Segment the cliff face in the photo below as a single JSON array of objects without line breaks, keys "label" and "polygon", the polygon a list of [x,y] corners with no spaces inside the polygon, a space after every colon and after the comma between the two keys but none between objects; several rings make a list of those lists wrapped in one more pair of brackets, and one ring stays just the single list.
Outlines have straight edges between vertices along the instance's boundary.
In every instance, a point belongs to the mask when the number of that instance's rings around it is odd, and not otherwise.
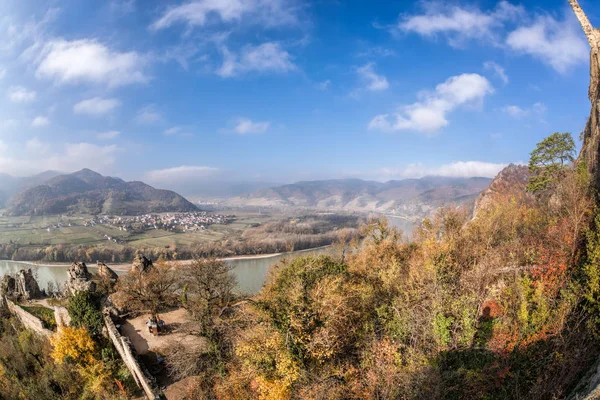
[{"label": "cliff face", "polygon": [[600,149],[600,54],[600,46],[594,46],[591,51],[590,62],[590,77],[589,98],[591,102],[591,110],[589,118],[584,131],[583,145],[577,162],[585,162],[588,170],[593,179],[593,183],[596,189],[600,189],[600,169],[598,164]]},{"label": "cliff face", "polygon": [[532,196],[526,192],[526,188],[530,175],[528,167],[520,165],[510,164],[497,175],[490,184],[489,187],[479,194],[475,201],[473,213],[473,217],[476,217],[478,212],[490,206],[495,202],[501,199],[512,198],[524,199]]}]

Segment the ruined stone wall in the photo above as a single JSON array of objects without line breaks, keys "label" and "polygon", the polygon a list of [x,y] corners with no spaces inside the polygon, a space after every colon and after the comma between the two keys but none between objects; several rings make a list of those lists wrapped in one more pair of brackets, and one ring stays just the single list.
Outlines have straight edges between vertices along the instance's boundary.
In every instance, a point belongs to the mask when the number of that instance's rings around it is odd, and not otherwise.
[{"label": "ruined stone wall", "polygon": [[119,333],[110,316],[111,315],[104,315],[105,326],[108,332],[109,337],[123,361],[135,380],[139,387],[143,389],[148,399],[153,400],[159,398],[157,393],[158,391],[154,389],[154,385],[146,375],[137,361],[132,351],[130,344],[127,339]]},{"label": "ruined stone wall", "polygon": [[4,300],[10,312],[19,319],[24,326],[28,329],[48,338],[52,336],[55,333],[45,328],[44,327],[42,321],[33,315],[29,313],[16,304],[10,300],[5,298]]}]

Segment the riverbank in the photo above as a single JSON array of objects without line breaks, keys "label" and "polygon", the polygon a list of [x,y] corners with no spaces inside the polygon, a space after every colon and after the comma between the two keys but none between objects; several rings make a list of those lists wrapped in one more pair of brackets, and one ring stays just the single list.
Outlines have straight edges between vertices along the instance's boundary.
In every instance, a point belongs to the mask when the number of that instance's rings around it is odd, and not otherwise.
[{"label": "riverbank", "polygon": [[[289,255],[297,255],[326,249],[332,247],[332,244],[323,246],[312,248],[289,252],[272,253],[255,255],[244,255],[221,258],[219,260],[227,262],[228,261],[253,260],[267,259]],[[25,261],[1,260],[2,261],[9,261],[13,263],[32,265],[41,267],[62,268],[71,266],[71,263],[67,263],[63,262],[59,263],[54,263],[35,261]],[[128,272],[131,268],[131,263],[107,264],[112,269],[119,272]],[[169,261],[170,264],[181,265],[186,265],[194,261],[192,258],[187,260],[181,260]],[[87,266],[90,268],[95,268],[95,263],[91,263]]]}]

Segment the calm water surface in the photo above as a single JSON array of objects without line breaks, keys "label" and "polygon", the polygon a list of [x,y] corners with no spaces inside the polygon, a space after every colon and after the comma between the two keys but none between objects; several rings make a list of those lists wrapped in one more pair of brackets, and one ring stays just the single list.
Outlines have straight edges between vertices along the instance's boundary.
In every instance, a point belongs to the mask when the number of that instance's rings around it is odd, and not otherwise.
[{"label": "calm water surface", "polygon": [[[277,255],[260,258],[241,258],[225,260],[226,263],[233,267],[233,272],[236,276],[238,281],[238,291],[245,293],[254,294],[258,292],[266,280],[267,273],[270,267],[283,259],[301,255],[322,254],[326,254],[332,251],[330,247],[308,250]],[[68,266],[47,266],[21,262],[7,261],[0,260],[0,276],[7,274],[15,274],[20,270],[28,268],[32,269],[41,289],[46,289],[49,282],[58,283],[62,284],[66,281]],[[93,266],[88,266],[90,272],[96,272],[97,267]],[[126,273],[122,271],[114,271],[120,275]]]}]

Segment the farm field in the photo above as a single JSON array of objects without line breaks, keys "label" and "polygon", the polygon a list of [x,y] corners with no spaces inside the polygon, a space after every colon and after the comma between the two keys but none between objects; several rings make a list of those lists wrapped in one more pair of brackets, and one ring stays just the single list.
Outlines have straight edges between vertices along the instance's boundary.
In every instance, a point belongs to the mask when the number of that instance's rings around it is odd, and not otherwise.
[{"label": "farm field", "polygon": [[[232,222],[222,225],[217,224],[208,226],[206,230],[195,232],[172,232],[160,229],[148,229],[142,232],[129,232],[121,230],[116,226],[105,224],[99,224],[92,226],[84,226],[85,221],[92,219],[92,215],[12,217],[0,216],[0,245],[11,243],[26,247],[35,247],[54,246],[63,244],[116,249],[124,247],[145,248],[184,246],[190,246],[197,243],[218,241],[237,236],[250,227],[274,220],[279,216],[271,214],[257,214],[242,212],[235,214],[236,218]],[[59,224],[63,227],[48,230],[49,226]],[[117,243],[106,238],[117,239]]]}]

